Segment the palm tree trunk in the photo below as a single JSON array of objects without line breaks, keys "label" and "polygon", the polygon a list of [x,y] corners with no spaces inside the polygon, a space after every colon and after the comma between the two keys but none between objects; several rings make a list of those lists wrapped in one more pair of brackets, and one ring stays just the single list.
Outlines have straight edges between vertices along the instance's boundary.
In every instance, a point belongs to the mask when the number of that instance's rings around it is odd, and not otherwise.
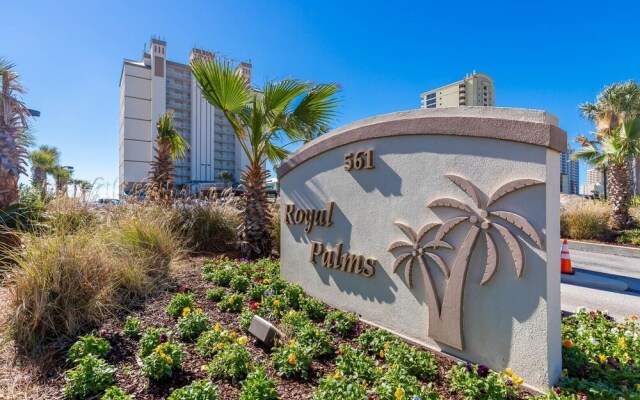
[{"label": "palm tree trunk", "polygon": [[624,229],[629,224],[629,204],[631,197],[629,178],[628,164],[623,162],[619,164],[613,163],[609,165],[609,200],[612,206],[611,224],[613,229],[618,230]]},{"label": "palm tree trunk", "polygon": [[470,262],[471,255],[479,236],[480,229],[476,226],[472,226],[467,234],[463,243],[458,252],[449,278],[446,285],[440,316],[437,321],[432,321],[430,311],[429,337],[459,350],[462,350],[464,346],[463,329],[463,317],[464,289],[466,281],[466,277]]},{"label": "palm tree trunk", "polygon": [[269,173],[263,169],[261,164],[252,164],[243,175],[243,180],[246,186],[246,190],[243,196],[243,224],[240,228],[241,252],[247,258],[251,259],[270,256],[272,248],[272,240],[269,227],[271,219],[268,201],[264,187]]}]

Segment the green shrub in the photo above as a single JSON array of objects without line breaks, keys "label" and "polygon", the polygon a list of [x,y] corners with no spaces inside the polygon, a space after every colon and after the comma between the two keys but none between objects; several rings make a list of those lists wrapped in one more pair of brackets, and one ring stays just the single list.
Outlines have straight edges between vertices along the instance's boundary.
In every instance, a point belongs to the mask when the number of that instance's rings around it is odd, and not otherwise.
[{"label": "green shrub", "polygon": [[65,372],[64,377],[66,383],[63,389],[63,393],[67,398],[74,399],[78,398],[83,399],[92,395],[98,394],[113,384],[116,368],[108,364],[103,360],[91,354],[90,354],[78,360],[75,367]]},{"label": "green shrub", "polygon": [[276,294],[284,294],[286,288],[290,286],[290,284],[285,280],[281,278],[277,277],[277,278],[272,279],[270,284],[269,285],[269,289],[273,291]]},{"label": "green shrub", "polygon": [[261,284],[256,284],[248,289],[246,295],[248,299],[256,301],[262,301],[264,294],[268,289],[269,288],[265,285]]},{"label": "green shrub", "polygon": [[219,302],[226,294],[227,293],[225,289],[221,287],[220,287],[212,289],[208,289],[206,293],[206,298],[211,301],[215,302]]},{"label": "green shrub", "polygon": [[241,275],[237,275],[232,278],[232,279],[230,283],[230,287],[234,290],[235,290],[241,293],[245,293],[249,288],[251,285],[251,281],[246,277]]},{"label": "green shrub", "polygon": [[187,315],[179,318],[177,324],[177,329],[181,338],[185,340],[194,339],[209,328],[209,319],[206,313],[205,313],[200,309],[196,309],[195,311],[187,313]]},{"label": "green shrub", "polygon": [[201,334],[198,339],[195,348],[198,353],[204,357],[210,357],[216,354],[223,349],[225,345],[232,343],[233,339],[229,336],[229,332],[221,328],[219,324],[216,324],[213,328]]},{"label": "green shrub", "polygon": [[[430,391],[419,382],[414,376],[407,373],[404,369],[396,367],[390,367],[375,385],[373,392],[377,394],[380,400],[413,400],[416,396],[423,400],[439,400],[438,394]],[[492,399],[505,399],[502,397],[495,397]]]},{"label": "green shrub", "polygon": [[380,354],[380,351],[385,351],[393,344],[397,342],[397,338],[390,333],[382,329],[367,329],[358,337],[358,341],[363,350],[372,355],[376,355]]},{"label": "green shrub", "polygon": [[246,378],[250,370],[250,365],[251,355],[245,346],[238,344],[230,344],[222,348],[215,356],[207,368],[209,374],[213,377],[227,379],[234,383],[238,383]]},{"label": "green shrub", "polygon": [[305,327],[311,325],[311,321],[304,313],[298,312],[291,310],[282,316],[281,321],[286,331],[296,333]]},{"label": "green shrub", "polygon": [[123,329],[123,333],[127,336],[134,339],[140,337],[140,329],[141,323],[139,319],[135,317],[131,316],[126,316],[125,323]]},{"label": "green shrub", "polygon": [[334,351],[332,344],[334,340],[326,331],[311,325],[308,325],[303,327],[297,332],[296,341],[299,345],[309,350],[311,357],[315,358],[332,355]]},{"label": "green shrub", "polygon": [[367,393],[365,381],[355,381],[351,378],[346,378],[338,371],[332,375],[327,375],[320,380],[318,387],[314,390],[312,400],[369,400]]},{"label": "green shrub", "polygon": [[637,229],[633,230],[629,230],[622,232],[622,234],[618,237],[617,241],[620,243],[625,244],[630,244],[638,246],[640,246],[640,229]]},{"label": "green shrub", "polygon": [[242,310],[244,298],[243,295],[234,293],[228,293],[218,304],[221,310],[229,312],[239,312]]},{"label": "green shrub", "polygon": [[217,285],[225,287],[229,287],[232,280],[236,274],[231,268],[227,267],[214,272],[209,276],[211,277],[207,276],[207,278],[213,281]]},{"label": "green shrub", "polygon": [[272,354],[272,359],[275,369],[280,376],[289,377],[300,377],[306,380],[309,376],[309,370],[312,362],[312,358],[309,349],[302,347],[295,343],[290,344],[278,347]]},{"label": "green shrub", "polygon": [[353,334],[355,330],[358,320],[358,316],[352,313],[345,312],[337,310],[328,314],[325,319],[325,326],[329,331],[334,332],[340,336],[345,337]]},{"label": "green shrub", "polygon": [[450,388],[453,392],[463,396],[468,400],[485,399],[517,399],[517,390],[518,382],[514,382],[512,378],[503,375],[491,370],[487,367],[483,365],[474,365],[462,362],[451,368],[447,375]]},{"label": "green shrub", "polygon": [[261,316],[261,313],[259,311],[255,312],[248,308],[244,308],[238,318],[238,322],[240,327],[242,331],[247,332],[254,316],[257,315]]},{"label": "green shrub", "polygon": [[149,327],[145,331],[141,338],[139,343],[140,347],[139,352],[139,356],[143,358],[151,354],[160,344],[173,341],[173,334],[171,331],[164,328],[160,328]]},{"label": "green shrub", "polygon": [[133,397],[129,395],[123,390],[119,388],[116,386],[111,386],[106,390],[104,394],[100,399],[101,400],[133,400]]},{"label": "green shrub", "polygon": [[79,360],[88,355],[92,355],[103,359],[107,356],[111,349],[110,343],[106,339],[94,336],[94,335],[79,336],[79,340],[72,345],[68,351],[68,356],[67,361],[75,366]]},{"label": "green shrub", "polygon": [[238,209],[231,204],[229,200],[209,201],[205,203],[191,204],[186,204],[178,208],[174,208],[169,214],[169,223],[186,243],[191,248],[197,251],[219,252],[232,251],[237,247],[238,238],[236,230],[241,223],[241,218]]},{"label": "green shrub", "polygon": [[561,212],[561,236],[566,238],[577,239],[596,239],[602,237],[608,228],[610,216],[610,207],[602,203],[596,203],[588,202],[578,204],[568,208]]},{"label": "green shrub", "polygon": [[370,382],[374,381],[379,377],[379,373],[376,368],[375,361],[372,357],[368,356],[360,351],[355,349],[348,345],[340,345],[338,352],[338,356],[336,359],[336,369],[348,377],[358,380],[363,379]]},{"label": "green shrub", "polygon": [[207,380],[198,380],[200,381],[195,381],[188,385],[174,390],[166,400],[218,400],[219,392],[218,386],[213,384]]},{"label": "green shrub", "polygon": [[252,371],[242,383],[241,388],[240,400],[275,400],[279,399],[278,393],[275,384],[272,379],[268,377],[263,367],[258,367]]},{"label": "green shrub", "polygon": [[189,293],[177,293],[172,299],[167,307],[166,311],[168,315],[172,316],[173,318],[177,318],[181,316],[186,308],[192,309],[195,304],[193,294]]},{"label": "green shrub", "polygon": [[302,288],[298,285],[293,284],[288,286],[283,290],[284,298],[286,302],[288,307],[296,310],[300,309],[300,304],[304,297],[304,292]]},{"label": "green shrub", "polygon": [[433,379],[437,376],[438,370],[438,366],[436,361],[432,354],[424,351],[421,351],[405,343],[399,343],[391,346],[385,353],[385,358],[388,364],[395,364],[404,369],[410,374],[420,379]]},{"label": "green shrub", "polygon": [[164,342],[156,347],[152,353],[143,358],[142,363],[142,372],[148,377],[157,380],[167,377],[171,377],[174,371],[180,369],[183,356],[182,350],[179,344]]},{"label": "green shrub", "polygon": [[325,306],[324,303],[316,299],[310,298],[306,298],[301,300],[301,310],[305,312],[309,318],[316,321],[323,320],[326,316]]}]

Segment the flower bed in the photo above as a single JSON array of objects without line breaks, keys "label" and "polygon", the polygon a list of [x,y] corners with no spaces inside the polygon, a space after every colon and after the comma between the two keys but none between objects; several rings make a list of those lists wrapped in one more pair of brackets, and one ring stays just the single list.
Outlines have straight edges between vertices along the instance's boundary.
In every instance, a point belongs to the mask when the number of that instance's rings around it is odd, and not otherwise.
[{"label": "flower bed", "polygon": [[[70,397],[97,394],[97,399],[109,388],[105,399],[158,399],[162,398],[213,399],[413,400],[440,399],[523,399],[533,397],[521,389],[522,381],[515,370],[493,371],[485,366],[455,362],[451,359],[408,344],[393,335],[361,323],[354,315],[329,308],[305,296],[301,289],[280,279],[278,262],[266,260],[250,263],[242,261],[218,260],[205,263],[201,270],[184,269],[178,279],[182,287],[151,302],[136,316],[107,324],[101,332],[102,339],[86,336],[69,352],[75,362],[67,364],[65,391]],[[561,384],[539,399],[640,399],[639,372],[636,360],[640,359],[639,329],[634,317],[619,324],[604,313],[580,312],[563,320],[563,357],[566,366]],[[275,324],[285,335],[273,349],[264,349],[245,332],[253,315],[259,315]]]}]

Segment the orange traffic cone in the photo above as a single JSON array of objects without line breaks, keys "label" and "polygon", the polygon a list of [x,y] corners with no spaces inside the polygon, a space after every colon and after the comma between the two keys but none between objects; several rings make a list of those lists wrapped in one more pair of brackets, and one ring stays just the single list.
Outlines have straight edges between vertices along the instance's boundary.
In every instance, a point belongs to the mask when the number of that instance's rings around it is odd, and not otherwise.
[{"label": "orange traffic cone", "polygon": [[568,241],[565,239],[562,245],[561,256],[561,273],[566,274],[574,274],[570,257],[568,245]]}]

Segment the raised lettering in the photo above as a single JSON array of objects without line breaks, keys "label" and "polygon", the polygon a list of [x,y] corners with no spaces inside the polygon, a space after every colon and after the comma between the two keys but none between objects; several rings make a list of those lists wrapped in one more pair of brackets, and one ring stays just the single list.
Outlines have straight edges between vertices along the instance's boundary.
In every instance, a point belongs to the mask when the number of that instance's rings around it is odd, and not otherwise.
[{"label": "raised lettering", "polygon": [[304,222],[305,216],[305,210],[299,209],[295,211],[295,222],[296,224],[300,224]]},{"label": "raised lettering", "polygon": [[332,251],[326,251],[322,256],[322,266],[327,267],[331,267],[332,262],[331,257]]},{"label": "raised lettering", "polygon": [[355,273],[359,273],[362,267],[364,257],[360,255],[353,255],[348,253],[342,256],[342,270],[346,272]]},{"label": "raised lettering", "polygon": [[286,206],[285,217],[285,224],[292,224],[294,220],[293,219],[293,213],[295,210],[295,205],[291,204],[287,204]]},{"label": "raised lettering", "polygon": [[311,241],[311,252],[309,260],[309,262],[314,263],[315,263],[315,257],[318,256],[323,253],[324,249],[324,245],[322,243],[315,241]]},{"label": "raised lettering", "polygon": [[372,277],[375,273],[375,265],[377,261],[377,259],[373,258],[368,258],[365,262],[363,270],[361,272],[362,275],[366,277]]},{"label": "raised lettering", "polygon": [[336,202],[330,202],[328,206],[328,216],[326,224],[324,226],[328,227],[332,225],[333,223],[333,218],[332,220],[333,215],[333,211],[335,203]]},{"label": "raised lettering", "polygon": [[305,217],[306,222],[306,226],[304,231],[307,233],[310,232],[313,227],[316,212],[317,211],[312,209],[310,210],[306,210],[306,219]]}]

